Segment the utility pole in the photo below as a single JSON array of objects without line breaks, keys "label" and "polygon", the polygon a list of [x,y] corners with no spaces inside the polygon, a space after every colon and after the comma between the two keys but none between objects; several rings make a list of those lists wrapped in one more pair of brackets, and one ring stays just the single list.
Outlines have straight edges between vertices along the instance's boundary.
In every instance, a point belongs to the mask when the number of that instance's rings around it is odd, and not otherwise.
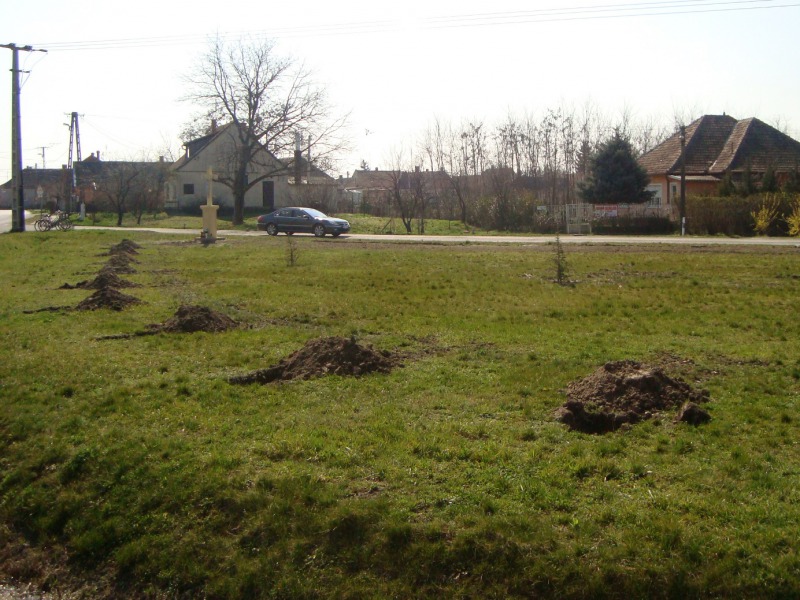
[{"label": "utility pole", "polygon": [[685,126],[681,125],[680,130],[681,156],[680,187],[680,207],[681,229],[681,236],[685,236],[686,214],[686,195],[685,184],[686,180],[685,163],[685,147],[686,135]]},{"label": "utility pole", "polygon": [[21,47],[12,44],[0,44],[0,48],[6,48],[12,50],[12,152],[12,232],[25,232],[23,172],[22,165],[21,123],[19,69],[19,51],[31,52],[36,51],[46,52],[46,50],[35,50],[30,45]]}]

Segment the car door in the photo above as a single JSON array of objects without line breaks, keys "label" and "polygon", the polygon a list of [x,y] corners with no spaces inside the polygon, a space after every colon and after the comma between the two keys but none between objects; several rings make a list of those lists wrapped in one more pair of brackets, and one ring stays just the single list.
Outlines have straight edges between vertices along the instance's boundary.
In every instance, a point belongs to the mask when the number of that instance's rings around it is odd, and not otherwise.
[{"label": "car door", "polygon": [[276,212],[275,218],[275,222],[278,227],[278,230],[284,232],[288,232],[292,231],[293,222],[292,215],[292,209],[282,209]]},{"label": "car door", "polygon": [[296,231],[300,232],[311,233],[313,230],[314,223],[314,219],[306,212],[302,210],[297,210]]}]

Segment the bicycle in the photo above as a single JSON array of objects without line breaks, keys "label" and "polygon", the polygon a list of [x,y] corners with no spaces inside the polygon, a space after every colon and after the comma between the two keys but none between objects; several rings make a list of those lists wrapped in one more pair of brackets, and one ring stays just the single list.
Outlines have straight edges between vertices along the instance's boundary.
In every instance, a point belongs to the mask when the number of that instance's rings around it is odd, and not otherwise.
[{"label": "bicycle", "polygon": [[34,223],[34,227],[36,231],[43,232],[56,228],[62,231],[67,231],[73,229],[74,225],[70,218],[70,214],[62,211],[58,211],[52,215],[41,215]]},{"label": "bicycle", "polygon": [[44,214],[37,218],[34,223],[34,227],[37,232],[42,232],[49,231],[52,226],[52,222],[49,215],[44,215]]},{"label": "bicycle", "polygon": [[70,213],[58,211],[56,220],[52,224],[53,227],[57,227],[63,231],[68,231],[74,229],[74,224],[70,218]]}]

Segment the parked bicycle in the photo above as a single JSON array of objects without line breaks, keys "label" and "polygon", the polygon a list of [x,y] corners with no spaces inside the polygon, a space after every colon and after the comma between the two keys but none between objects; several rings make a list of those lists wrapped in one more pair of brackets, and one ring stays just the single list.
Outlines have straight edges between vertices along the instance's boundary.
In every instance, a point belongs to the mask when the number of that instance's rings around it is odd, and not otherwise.
[{"label": "parked bicycle", "polygon": [[54,228],[58,228],[59,230],[66,231],[73,229],[74,225],[70,218],[70,214],[62,211],[57,211],[56,213],[48,215],[41,215],[34,223],[35,230],[41,232],[48,231]]}]

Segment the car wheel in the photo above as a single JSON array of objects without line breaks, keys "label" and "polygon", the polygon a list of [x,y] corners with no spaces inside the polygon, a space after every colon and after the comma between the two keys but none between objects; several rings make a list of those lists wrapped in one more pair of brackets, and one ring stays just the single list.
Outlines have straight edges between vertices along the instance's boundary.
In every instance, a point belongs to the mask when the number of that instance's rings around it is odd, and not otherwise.
[{"label": "car wheel", "polygon": [[276,236],[278,233],[278,229],[275,223],[269,223],[266,228],[267,233],[271,236]]},{"label": "car wheel", "polygon": [[325,235],[325,230],[323,225],[319,224],[314,227],[313,232],[316,237],[324,237]]}]

